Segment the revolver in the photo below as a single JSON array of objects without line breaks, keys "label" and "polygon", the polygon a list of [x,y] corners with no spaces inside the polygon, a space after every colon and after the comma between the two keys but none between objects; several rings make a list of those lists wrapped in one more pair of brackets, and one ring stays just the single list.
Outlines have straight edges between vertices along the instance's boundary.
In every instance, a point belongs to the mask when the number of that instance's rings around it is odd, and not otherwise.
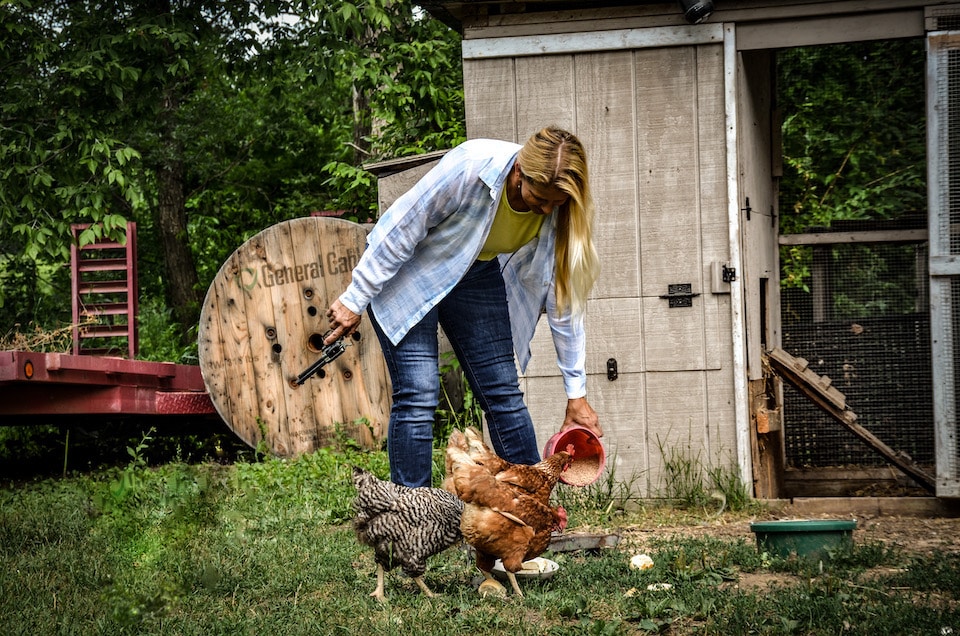
[{"label": "revolver", "polygon": [[[343,341],[343,336],[333,342],[322,347],[320,353],[320,357],[306,369],[298,375],[294,382],[298,386],[303,385],[307,379],[314,375],[319,373],[321,378],[326,374],[322,370],[323,367],[337,358],[344,353],[346,346]],[[360,336],[359,332],[354,332],[351,337],[355,340],[359,340]],[[331,332],[330,330],[323,335],[323,341]]]}]

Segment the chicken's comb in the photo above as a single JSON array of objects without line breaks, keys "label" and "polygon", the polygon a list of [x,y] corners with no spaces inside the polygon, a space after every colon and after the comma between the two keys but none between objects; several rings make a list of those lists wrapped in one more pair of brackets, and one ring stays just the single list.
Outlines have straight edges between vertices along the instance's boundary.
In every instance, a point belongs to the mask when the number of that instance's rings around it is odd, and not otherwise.
[{"label": "chicken's comb", "polygon": [[575,455],[575,448],[574,444],[570,443],[572,444],[567,444],[565,451],[572,457]]}]

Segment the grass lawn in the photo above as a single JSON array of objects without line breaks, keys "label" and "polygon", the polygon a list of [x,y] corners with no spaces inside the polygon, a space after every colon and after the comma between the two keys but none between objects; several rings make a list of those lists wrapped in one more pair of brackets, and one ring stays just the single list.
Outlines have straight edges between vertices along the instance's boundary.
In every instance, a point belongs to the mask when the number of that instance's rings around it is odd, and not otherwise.
[{"label": "grass lawn", "polygon": [[[358,544],[350,528],[353,492],[349,466],[355,463],[387,476],[385,454],[323,451],[289,461],[272,459],[228,465],[171,463],[152,469],[133,461],[129,466],[62,478],[0,484],[0,630],[4,635],[89,634],[267,634],[281,636],[296,634],[610,634],[960,634],[960,555],[950,550],[915,553],[875,541],[857,542],[824,565],[760,553],[751,539],[710,532],[710,528],[769,517],[757,503],[720,514],[704,506],[674,507],[647,501],[626,505],[614,481],[587,491],[560,485],[556,494],[570,513],[568,532],[612,532],[622,536],[616,548],[546,554],[561,566],[549,580],[521,582],[526,597],[482,598],[476,593],[474,563],[464,549],[455,547],[430,560],[425,580],[439,596],[427,599],[399,570],[388,574],[385,605],[368,596],[376,584],[372,551]],[[653,557],[653,569],[631,570],[629,558],[641,550]],[[696,533],[660,531],[666,528],[698,528]]]}]

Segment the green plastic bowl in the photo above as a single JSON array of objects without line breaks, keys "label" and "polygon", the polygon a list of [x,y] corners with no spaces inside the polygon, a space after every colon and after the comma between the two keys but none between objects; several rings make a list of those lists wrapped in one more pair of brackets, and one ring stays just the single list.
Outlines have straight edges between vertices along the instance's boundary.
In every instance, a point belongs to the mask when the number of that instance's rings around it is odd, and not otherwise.
[{"label": "green plastic bowl", "polygon": [[751,531],[755,533],[758,549],[786,558],[792,554],[814,560],[829,560],[832,552],[840,548],[849,548],[852,544],[852,532],[856,527],[856,521],[834,520],[787,520],[750,523]]}]

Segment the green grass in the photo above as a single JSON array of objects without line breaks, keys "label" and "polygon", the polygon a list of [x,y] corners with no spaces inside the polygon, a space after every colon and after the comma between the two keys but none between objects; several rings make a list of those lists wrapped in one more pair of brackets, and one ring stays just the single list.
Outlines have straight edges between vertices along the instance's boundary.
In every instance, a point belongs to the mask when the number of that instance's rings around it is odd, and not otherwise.
[{"label": "green grass", "polygon": [[[630,548],[551,554],[562,568],[550,580],[523,583],[525,598],[479,598],[473,584],[474,566],[465,551],[456,547],[430,560],[426,581],[441,596],[428,600],[398,571],[387,576],[387,605],[368,597],[376,582],[371,550],[358,545],[349,527],[353,494],[349,465],[355,463],[387,476],[386,454],[347,451],[322,451],[288,461],[273,459],[232,465],[171,463],[151,469],[134,458],[129,467],[0,486],[0,627],[4,634],[203,634],[414,634],[609,635],[656,633],[685,634],[940,634],[943,628],[960,629],[960,555],[907,556],[878,544],[857,545],[833,558],[828,567],[759,553],[752,542],[711,537],[685,538],[648,534],[655,568],[643,572],[629,568]],[[653,502],[626,502],[623,485],[611,480],[580,491],[562,485],[557,494],[569,511],[572,530],[695,524],[716,519],[716,511],[664,507]],[[741,588],[743,578],[765,573],[780,576],[775,590]],[[650,584],[670,583],[670,590],[649,591]],[[727,520],[745,520],[744,513],[726,512]]]}]

